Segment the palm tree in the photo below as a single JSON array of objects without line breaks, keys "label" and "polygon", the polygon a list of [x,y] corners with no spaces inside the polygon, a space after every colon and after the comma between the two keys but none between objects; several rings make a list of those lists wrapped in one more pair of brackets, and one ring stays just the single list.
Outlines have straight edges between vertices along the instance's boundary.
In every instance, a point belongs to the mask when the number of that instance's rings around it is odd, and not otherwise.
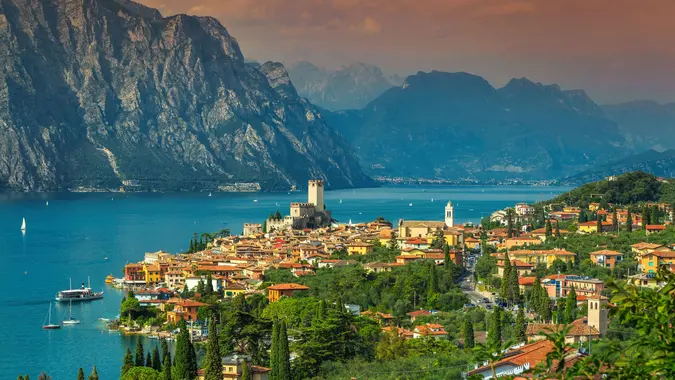
[{"label": "palm tree", "polygon": [[510,340],[509,341],[502,343],[495,342],[486,344],[478,343],[473,349],[475,361],[482,362],[487,362],[491,369],[492,373],[492,378],[497,379],[495,364],[504,359],[504,358],[509,348],[514,345],[514,341]]},{"label": "palm tree", "polygon": [[565,369],[565,359],[573,347],[572,345],[566,342],[566,338],[572,327],[571,325],[562,325],[542,333],[553,345],[552,349],[546,356],[545,367],[540,367],[535,370],[535,373],[539,374],[543,374],[554,377],[559,380],[564,380],[572,378],[572,374]]}]

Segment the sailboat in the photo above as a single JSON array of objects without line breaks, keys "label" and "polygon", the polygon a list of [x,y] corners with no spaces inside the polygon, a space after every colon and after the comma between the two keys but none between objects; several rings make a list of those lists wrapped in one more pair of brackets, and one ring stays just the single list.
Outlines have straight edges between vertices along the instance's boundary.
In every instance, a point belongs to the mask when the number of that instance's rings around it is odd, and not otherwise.
[{"label": "sailboat", "polygon": [[46,202],[46,206],[49,206],[49,202],[47,200]]},{"label": "sailboat", "polygon": [[24,231],[26,231],[26,223],[25,216],[22,220],[21,230]]},{"label": "sailboat", "polygon": [[42,328],[47,330],[56,329],[60,329],[61,326],[58,324],[52,324],[51,319],[51,307],[52,305],[50,301],[49,307],[49,311],[48,316],[45,320],[44,324],[43,324]]},{"label": "sailboat", "polygon": [[71,299],[69,306],[69,317],[68,319],[63,321],[62,323],[65,325],[71,325],[80,324],[80,321],[72,317],[72,301]]},{"label": "sailboat", "polygon": [[208,196],[211,197],[212,195],[212,194],[210,191]]},{"label": "sailboat", "polygon": [[340,205],[342,203],[342,199],[340,199],[339,201]]}]

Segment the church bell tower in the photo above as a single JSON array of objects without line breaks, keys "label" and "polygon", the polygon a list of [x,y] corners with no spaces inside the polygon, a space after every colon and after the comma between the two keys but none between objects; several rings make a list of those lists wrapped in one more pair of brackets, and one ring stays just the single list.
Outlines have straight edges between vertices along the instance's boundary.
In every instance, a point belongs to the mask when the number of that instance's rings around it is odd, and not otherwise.
[{"label": "church bell tower", "polygon": [[445,209],[445,225],[448,227],[454,227],[454,208],[453,203],[449,201],[446,206]]}]

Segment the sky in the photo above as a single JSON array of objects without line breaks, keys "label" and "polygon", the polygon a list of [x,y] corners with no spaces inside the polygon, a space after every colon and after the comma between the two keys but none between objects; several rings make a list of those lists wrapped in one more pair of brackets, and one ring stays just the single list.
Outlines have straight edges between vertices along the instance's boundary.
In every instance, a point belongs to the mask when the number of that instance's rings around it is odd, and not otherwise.
[{"label": "sky", "polygon": [[336,68],[354,62],[364,62],[378,65],[388,74],[409,75],[423,70],[464,71],[482,76],[498,88],[514,77],[524,77],[547,84],[557,83],[564,89],[584,88],[598,103],[612,103],[640,99],[651,99],[661,102],[675,102],[675,0],[139,0],[143,4],[159,9],[164,16],[182,13],[218,18],[237,40],[245,57],[260,61],[280,61],[286,64],[306,60],[323,67]]}]

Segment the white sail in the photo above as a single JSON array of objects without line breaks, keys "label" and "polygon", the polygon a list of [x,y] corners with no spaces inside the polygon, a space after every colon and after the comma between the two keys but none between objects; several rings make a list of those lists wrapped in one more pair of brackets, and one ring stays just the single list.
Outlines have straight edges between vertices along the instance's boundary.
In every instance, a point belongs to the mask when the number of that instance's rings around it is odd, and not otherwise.
[{"label": "white sail", "polygon": [[26,221],[24,217],[22,220],[21,230],[24,231],[26,230]]}]

